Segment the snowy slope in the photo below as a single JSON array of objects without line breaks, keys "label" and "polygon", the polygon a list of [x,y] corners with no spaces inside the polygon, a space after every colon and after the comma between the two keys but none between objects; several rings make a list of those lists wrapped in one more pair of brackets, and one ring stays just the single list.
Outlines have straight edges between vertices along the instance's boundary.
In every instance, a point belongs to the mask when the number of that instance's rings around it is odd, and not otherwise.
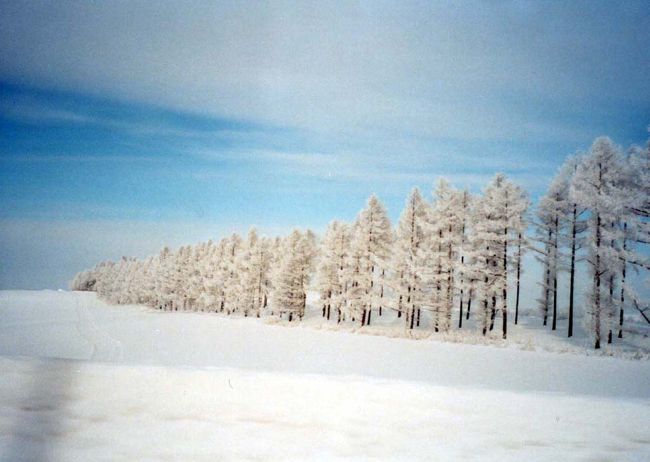
[{"label": "snowy slope", "polygon": [[289,328],[255,319],[229,318],[203,313],[163,313],[136,306],[111,306],[97,300],[93,293],[43,292],[0,292],[0,452],[3,460],[174,460],[338,458],[518,460],[647,460],[650,456],[650,439],[646,433],[650,420],[650,361],[518,350],[514,349],[362,335],[301,327]]}]

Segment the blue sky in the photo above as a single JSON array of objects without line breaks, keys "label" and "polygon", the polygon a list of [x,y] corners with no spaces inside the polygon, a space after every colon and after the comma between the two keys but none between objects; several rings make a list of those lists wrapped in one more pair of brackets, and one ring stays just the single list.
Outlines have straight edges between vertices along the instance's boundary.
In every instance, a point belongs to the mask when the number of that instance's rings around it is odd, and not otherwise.
[{"label": "blue sky", "polygon": [[650,5],[646,2],[319,2],[315,3],[277,2],[6,2],[0,3],[0,288],[63,288],[72,274],[104,258],[155,253],[162,244],[178,245],[245,230],[253,223],[268,234],[282,233],[294,226],[322,229],[333,218],[352,220],[370,193],[377,193],[396,220],[408,191],[416,184],[429,194],[438,175],[448,177],[456,186],[478,191],[496,171],[503,171],[529,189],[534,197],[540,194],[565,156],[587,148],[595,137],[606,133],[621,145],[646,142],[650,120]]}]

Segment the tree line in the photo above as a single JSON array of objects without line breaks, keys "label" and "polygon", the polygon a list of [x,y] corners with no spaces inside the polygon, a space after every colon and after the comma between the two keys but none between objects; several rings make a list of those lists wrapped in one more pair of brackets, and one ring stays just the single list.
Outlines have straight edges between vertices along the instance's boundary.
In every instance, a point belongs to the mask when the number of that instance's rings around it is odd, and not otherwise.
[{"label": "tree line", "polygon": [[460,330],[472,315],[476,327],[484,336],[493,331],[507,339],[509,316],[516,325],[520,317],[522,261],[525,252],[533,252],[542,265],[538,305],[544,325],[556,331],[558,316],[558,284],[565,280],[569,287],[567,337],[573,336],[576,301],[576,279],[580,268],[591,282],[580,304],[597,350],[605,334],[608,344],[624,335],[624,309],[634,307],[648,323],[645,306],[629,281],[630,270],[650,270],[650,262],[643,246],[650,243],[650,145],[623,150],[606,137],[596,139],[588,152],[567,158],[533,212],[527,191],[501,174],[496,174],[480,195],[453,188],[444,178],[438,181],[431,201],[427,201],[416,187],[411,191],[397,224],[394,228],[381,201],[373,194],[353,223],[331,222],[321,240],[311,231],[295,230],[285,237],[265,238],[252,228],[245,239],[236,234],[220,240],[180,247],[175,253],[165,246],[159,254],[142,260],[124,257],[118,262],[107,261],[76,275],[70,288],[97,292],[100,297],[115,304],[142,303],[163,310],[209,311],[250,316],[274,315],[292,321],[304,318],[308,287],[317,288],[322,317],[333,322],[371,325],[376,316],[391,315],[408,329],[418,328],[425,320],[434,332],[447,332],[455,327]]}]

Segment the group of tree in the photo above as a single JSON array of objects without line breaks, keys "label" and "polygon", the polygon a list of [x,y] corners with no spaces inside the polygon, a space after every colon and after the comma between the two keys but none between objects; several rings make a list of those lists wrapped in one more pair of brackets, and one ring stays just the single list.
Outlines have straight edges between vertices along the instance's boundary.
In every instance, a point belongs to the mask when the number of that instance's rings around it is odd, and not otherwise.
[{"label": "group of tree", "polygon": [[211,311],[229,314],[241,313],[245,316],[260,316],[272,304],[278,308],[274,311],[280,316],[287,315],[290,321],[295,317],[302,318],[306,305],[306,294],[316,253],[316,236],[310,231],[304,232],[294,231],[284,239],[260,237],[253,227],[245,240],[236,233],[215,243],[211,241],[194,246],[182,246],[174,253],[166,246],[158,255],[142,260],[124,257],[118,262],[105,261],[90,270],[79,273],[70,285],[74,290],[96,291],[100,297],[112,303],[123,304],[143,304],[167,311]]},{"label": "group of tree", "polygon": [[[527,249],[533,249],[542,266],[540,308],[544,325],[556,330],[558,317],[558,284],[564,277],[569,287],[567,336],[572,337],[578,265],[584,259],[591,284],[581,302],[598,349],[603,331],[611,344],[614,330],[622,338],[625,306],[630,303],[644,315],[643,304],[626,277],[629,268],[650,269],[641,246],[650,242],[650,147],[630,149],[625,153],[607,138],[597,138],[588,153],[568,158],[539,202],[532,224],[529,219],[530,200],[526,191],[502,174],[496,175],[479,195],[454,188],[441,178],[428,202],[416,187],[410,194],[397,224],[393,229],[385,208],[374,194],[352,224],[333,220],[320,241],[312,231],[294,231],[286,237],[265,238],[252,229],[245,240],[236,234],[218,241],[179,248],[175,253],[164,247],[160,254],[143,260],[124,258],[117,262],[102,262],[93,269],[78,274],[71,285],[75,290],[93,290],[109,302],[146,304],[164,310],[198,310],[257,316],[267,315],[283,317],[290,321],[304,318],[307,294],[314,278],[322,316],[331,322],[370,325],[376,317],[390,315],[411,330],[426,322],[434,332],[447,332],[455,325],[459,329],[473,315],[473,324],[484,336],[494,330],[506,339],[509,313],[514,312],[514,324],[519,322],[522,267],[522,258]],[[535,234],[527,236],[531,223]]]},{"label": "group of tree", "polygon": [[633,306],[649,323],[639,296],[629,282],[628,270],[649,270],[648,249],[643,247],[650,242],[650,142],[643,148],[634,146],[625,152],[608,138],[602,137],[595,140],[588,152],[568,158],[552,182],[546,194],[540,199],[536,216],[536,240],[539,245],[536,249],[544,269],[541,296],[538,301],[545,327],[551,315],[551,330],[557,329],[558,309],[558,280],[568,274],[569,295],[568,306],[568,337],[573,336],[577,262],[585,259],[590,283],[582,302],[589,328],[593,332],[595,349],[600,348],[602,335],[606,333],[607,343],[612,343],[614,337],[623,338],[624,315],[626,306]]}]

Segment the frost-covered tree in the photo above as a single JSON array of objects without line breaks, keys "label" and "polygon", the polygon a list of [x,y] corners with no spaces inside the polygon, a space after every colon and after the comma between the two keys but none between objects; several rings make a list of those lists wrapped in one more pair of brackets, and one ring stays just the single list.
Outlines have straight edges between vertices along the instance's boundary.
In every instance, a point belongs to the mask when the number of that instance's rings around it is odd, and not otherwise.
[{"label": "frost-covered tree", "polygon": [[200,259],[198,263],[198,269],[200,276],[202,288],[197,302],[201,310],[211,312],[218,311],[218,297],[219,283],[217,278],[218,274],[217,270],[218,266],[218,253],[217,255],[218,246],[214,244],[210,239],[205,245]]},{"label": "frost-covered tree", "polygon": [[161,251],[158,257],[158,266],[159,270],[156,278],[155,279],[155,286],[157,302],[157,307],[162,310],[171,310],[173,296],[172,277],[175,270],[175,259],[173,254],[168,247],[164,247]]},{"label": "frost-covered tree", "polygon": [[344,274],[348,261],[350,241],[350,233],[349,226],[344,223],[338,221],[334,221],[329,224],[322,244],[321,257],[318,268],[318,288],[322,305],[322,315],[329,320],[333,308],[338,314],[338,320],[340,323],[342,313],[341,311],[344,304]]},{"label": "frost-covered tree", "polygon": [[512,266],[511,247],[521,241],[526,225],[525,216],[529,203],[527,195],[523,189],[511,182],[502,174],[497,174],[485,189],[474,210],[473,222],[474,256],[474,274],[479,274],[482,300],[482,317],[483,333],[487,330],[489,316],[489,327],[491,331],[498,311],[502,316],[502,337],[507,338],[508,292],[508,274],[514,270],[520,275],[520,269],[516,266],[521,260],[518,256]]},{"label": "frost-covered tree", "polygon": [[549,313],[552,308],[552,331],[557,329],[558,281],[562,257],[561,252],[562,236],[568,224],[568,217],[570,206],[569,195],[570,177],[561,170],[552,181],[546,194],[540,199],[537,209],[537,218],[536,222],[537,236],[536,240],[541,246],[537,251],[539,260],[543,267],[543,278],[541,282],[542,295],[538,300],[538,305],[543,318],[543,326],[547,325]]},{"label": "frost-covered tree", "polygon": [[375,307],[381,309],[384,301],[384,287],[386,271],[391,253],[391,248],[393,239],[391,226],[386,209],[376,196],[372,195],[368,200],[366,207],[359,214],[353,228],[353,234],[350,245],[349,264],[347,268],[347,302],[350,307],[351,318],[360,319],[361,325],[370,324],[372,311]]},{"label": "frost-covered tree", "polygon": [[[628,213],[623,223],[623,231],[620,298],[619,322],[618,337],[623,338],[624,307],[628,299],[632,301],[633,305],[646,321],[648,320],[645,314],[645,309],[639,308],[648,304],[641,302],[633,287],[627,285],[627,268],[629,264],[636,270],[650,271],[650,260],[648,256],[648,250],[646,246],[650,245],[650,139],[644,148],[633,146],[630,150],[628,158],[628,181],[627,188],[633,192],[631,196],[633,200],[628,199],[627,204]],[[646,284],[650,286],[650,277],[646,277]],[[630,295],[626,300],[626,294]]]},{"label": "frost-covered tree", "polygon": [[459,234],[460,238],[459,243],[458,274],[459,274],[458,284],[459,300],[459,322],[458,327],[462,328],[464,314],[463,311],[465,300],[465,295],[467,295],[467,317],[469,318],[472,296],[472,285],[473,281],[467,269],[468,264],[470,260],[468,254],[471,250],[468,235],[470,231],[471,217],[470,215],[472,206],[473,197],[466,189],[461,192],[459,209],[458,209],[460,229]]},{"label": "frost-covered tree", "polygon": [[429,228],[428,223],[430,211],[428,205],[423,199],[418,189],[414,188],[410,194],[397,226],[393,251],[392,276],[392,285],[394,300],[394,306],[400,318],[404,313],[406,326],[412,329],[419,317],[421,308],[427,303],[425,290],[422,279],[423,264],[426,260],[424,253],[428,250],[426,246],[428,238],[427,233]]},{"label": "frost-covered tree", "polygon": [[254,227],[249,232],[244,251],[242,255],[242,262],[241,266],[243,273],[241,277],[242,281],[242,289],[241,300],[242,308],[246,317],[250,314],[260,317],[262,309],[266,306],[269,274],[271,261],[270,246],[268,240],[259,237]]},{"label": "frost-covered tree", "polygon": [[440,179],[434,192],[434,201],[430,216],[429,238],[427,255],[428,259],[424,276],[431,295],[431,308],[433,313],[434,331],[448,331],[451,325],[451,319],[453,307],[455,279],[464,231],[464,220],[463,213],[465,197],[464,193],[456,190],[444,179]]},{"label": "frost-covered tree", "polygon": [[571,185],[571,197],[579,206],[589,211],[587,240],[588,256],[587,260],[592,283],[585,300],[585,305],[591,329],[594,335],[596,349],[601,348],[601,333],[604,322],[608,322],[608,342],[611,342],[611,324],[616,308],[616,302],[613,296],[615,278],[621,265],[621,253],[616,243],[621,239],[621,233],[616,224],[621,222],[627,211],[626,203],[629,199],[629,191],[626,187],[625,168],[620,150],[609,138],[602,137],[595,140],[588,154],[581,159]]},{"label": "frost-covered tree", "polygon": [[344,270],[343,276],[345,283],[345,293],[346,303],[343,308],[344,310],[344,318],[354,322],[358,320],[364,326],[366,319],[366,314],[369,308],[372,277],[369,258],[363,237],[363,232],[359,230],[359,224],[355,223],[352,233],[353,235],[350,245],[350,249],[347,263]]},{"label": "frost-covered tree", "polygon": [[241,286],[242,267],[241,266],[241,253],[243,250],[243,240],[237,233],[233,233],[226,243],[226,253],[222,262],[222,269],[224,277],[223,281],[224,293],[224,309],[227,314],[235,313],[239,310],[242,293]]},{"label": "frost-covered tree", "polygon": [[[487,333],[490,323],[491,315],[490,306],[493,314],[496,309],[496,303],[499,295],[498,286],[499,279],[502,275],[498,261],[498,257],[502,254],[499,246],[501,242],[501,224],[495,218],[495,212],[486,194],[479,196],[475,202],[471,217],[472,227],[472,232],[468,239],[469,243],[467,254],[467,260],[468,264],[465,270],[467,277],[475,281],[473,285],[477,293],[476,297],[479,302],[479,322],[483,335]],[[468,305],[468,316],[471,308]]]},{"label": "frost-covered tree", "polygon": [[283,241],[280,269],[276,274],[276,279],[272,295],[274,307],[281,317],[286,313],[290,322],[297,316],[300,320],[305,315],[307,288],[310,281],[311,271],[316,253],[316,242],[314,234],[310,231],[303,233],[295,230]]}]

